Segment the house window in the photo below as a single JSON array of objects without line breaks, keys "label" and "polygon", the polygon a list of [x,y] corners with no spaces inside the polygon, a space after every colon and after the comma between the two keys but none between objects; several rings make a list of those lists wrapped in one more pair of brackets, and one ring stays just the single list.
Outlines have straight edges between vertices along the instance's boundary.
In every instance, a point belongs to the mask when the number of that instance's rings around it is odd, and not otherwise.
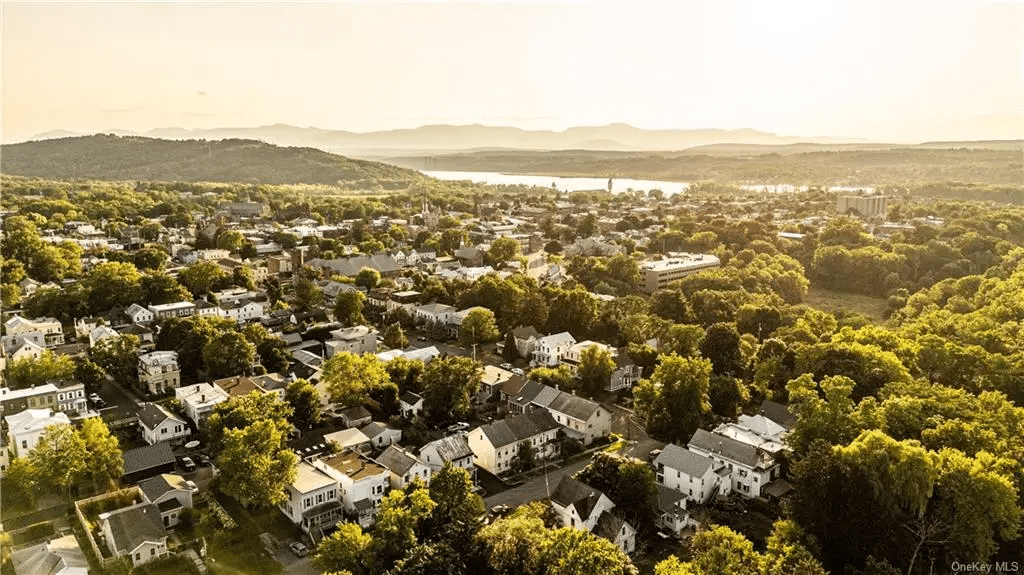
[{"label": "house window", "polygon": [[156,552],[156,550],[155,548],[151,548],[151,556],[155,556]]},{"label": "house window", "polygon": [[136,561],[140,561],[141,559],[141,553],[136,553],[135,556]]}]

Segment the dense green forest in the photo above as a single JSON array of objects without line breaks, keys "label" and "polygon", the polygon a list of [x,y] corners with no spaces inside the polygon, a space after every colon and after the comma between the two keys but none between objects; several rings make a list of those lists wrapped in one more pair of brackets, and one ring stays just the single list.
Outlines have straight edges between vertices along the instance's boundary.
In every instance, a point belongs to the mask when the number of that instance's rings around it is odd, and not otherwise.
[{"label": "dense green forest", "polygon": [[339,185],[353,189],[401,189],[422,178],[418,172],[376,162],[352,159],[311,148],[280,147],[254,140],[182,141],[108,135],[97,135],[37,141],[1,146],[3,174],[60,179],[140,180],[198,182],[238,182],[272,184],[297,183]]},{"label": "dense green forest", "polygon": [[692,182],[711,180],[725,183],[872,186],[921,182],[965,182],[996,185],[1022,185],[1022,151],[1009,149],[906,149],[835,151],[820,151],[792,154],[782,154],[761,152],[733,155],[703,154],[698,150],[671,152],[605,152],[581,150],[545,151],[491,151],[422,157],[390,158],[386,161],[416,169],[464,171],[495,171],[508,173],[631,178]]}]

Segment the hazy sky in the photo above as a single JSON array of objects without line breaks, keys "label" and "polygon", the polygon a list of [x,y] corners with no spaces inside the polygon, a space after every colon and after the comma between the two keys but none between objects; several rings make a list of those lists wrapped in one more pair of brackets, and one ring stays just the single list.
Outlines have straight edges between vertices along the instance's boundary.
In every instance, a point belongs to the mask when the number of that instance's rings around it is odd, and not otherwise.
[{"label": "hazy sky", "polygon": [[279,123],[363,132],[438,123],[513,125],[536,130],[624,122],[646,128],[755,128],[785,135],[858,137],[896,141],[1024,137],[1024,2],[870,0],[786,2],[781,0],[662,2],[367,2],[18,3],[0,2],[2,21],[2,123],[4,142],[18,141],[51,129],[91,132],[118,129],[142,131],[160,127],[242,127]]}]

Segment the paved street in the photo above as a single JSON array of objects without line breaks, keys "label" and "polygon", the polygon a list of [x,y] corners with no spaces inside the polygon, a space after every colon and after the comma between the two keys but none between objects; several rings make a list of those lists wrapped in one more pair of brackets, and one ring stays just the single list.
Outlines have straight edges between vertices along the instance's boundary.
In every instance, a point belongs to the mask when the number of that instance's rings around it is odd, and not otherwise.
[{"label": "paved street", "polygon": [[502,504],[514,507],[528,503],[532,501],[548,498],[549,490],[553,491],[563,477],[571,475],[585,467],[590,461],[589,457],[565,467],[556,469],[549,469],[546,480],[544,475],[533,479],[520,486],[486,498],[485,502],[488,508]]},{"label": "paved street", "polygon": [[622,454],[641,459],[647,461],[652,450],[664,448],[665,443],[653,439],[648,436],[643,426],[638,420],[633,411],[615,404],[611,407],[612,415],[612,432],[617,434],[634,443],[622,450]]}]

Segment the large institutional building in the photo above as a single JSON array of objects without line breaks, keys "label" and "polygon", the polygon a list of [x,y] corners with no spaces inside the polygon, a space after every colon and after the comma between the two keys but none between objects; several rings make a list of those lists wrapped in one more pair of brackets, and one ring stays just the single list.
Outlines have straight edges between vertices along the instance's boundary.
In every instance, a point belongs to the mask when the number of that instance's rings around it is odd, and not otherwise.
[{"label": "large institutional building", "polygon": [[839,196],[837,199],[837,211],[841,214],[847,214],[851,209],[862,217],[885,216],[887,212],[887,198],[883,196]]},{"label": "large institutional building", "polygon": [[673,254],[672,257],[660,260],[644,263],[642,269],[645,293],[650,293],[666,287],[671,283],[689,275],[705,269],[720,267],[721,263],[717,256],[705,254]]}]

